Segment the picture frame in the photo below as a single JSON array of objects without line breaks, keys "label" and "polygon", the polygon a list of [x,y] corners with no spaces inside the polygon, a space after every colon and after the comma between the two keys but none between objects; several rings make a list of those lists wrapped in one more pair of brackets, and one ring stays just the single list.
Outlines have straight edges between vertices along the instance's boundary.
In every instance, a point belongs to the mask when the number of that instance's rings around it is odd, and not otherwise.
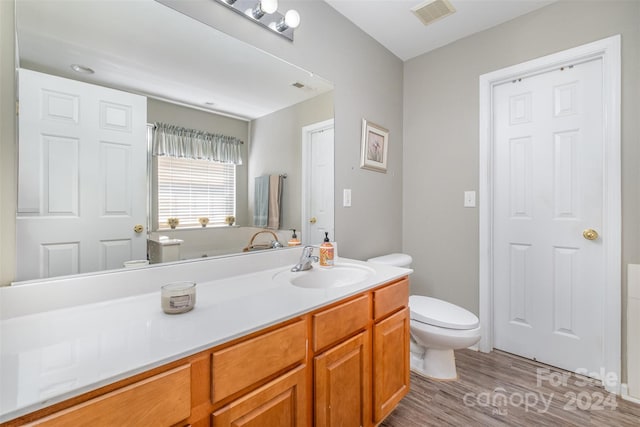
[{"label": "picture frame", "polygon": [[363,169],[386,173],[387,169],[387,159],[389,136],[389,131],[383,127],[366,120],[362,119],[361,161],[360,166]]}]

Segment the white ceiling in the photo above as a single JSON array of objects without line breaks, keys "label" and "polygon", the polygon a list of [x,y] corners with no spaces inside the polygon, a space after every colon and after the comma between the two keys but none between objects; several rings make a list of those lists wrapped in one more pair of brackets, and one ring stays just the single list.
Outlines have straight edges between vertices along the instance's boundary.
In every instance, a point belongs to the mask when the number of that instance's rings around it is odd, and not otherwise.
[{"label": "white ceiling", "polygon": [[453,42],[475,33],[492,27],[552,3],[557,0],[449,0],[457,12],[425,27],[410,9],[425,2],[425,0],[324,0],[330,5],[397,56],[404,61]]}]

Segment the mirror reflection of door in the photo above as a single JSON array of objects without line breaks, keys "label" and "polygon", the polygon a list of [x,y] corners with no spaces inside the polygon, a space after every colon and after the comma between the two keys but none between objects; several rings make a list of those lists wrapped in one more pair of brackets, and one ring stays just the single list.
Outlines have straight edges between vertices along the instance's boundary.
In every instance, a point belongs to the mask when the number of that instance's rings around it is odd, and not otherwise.
[{"label": "mirror reflection of door", "polygon": [[124,262],[134,259],[146,259],[146,235],[140,225],[146,222],[146,98],[141,96],[27,70],[19,69],[19,92],[20,102],[19,125],[18,206],[16,222],[17,244],[17,281],[121,268]]},{"label": "mirror reflection of door", "polygon": [[335,241],[334,230],[334,120],[328,120],[303,127],[302,132],[302,159],[303,163],[302,172],[303,176],[302,237],[303,244],[319,244],[324,240],[325,232],[329,232],[329,240]]}]

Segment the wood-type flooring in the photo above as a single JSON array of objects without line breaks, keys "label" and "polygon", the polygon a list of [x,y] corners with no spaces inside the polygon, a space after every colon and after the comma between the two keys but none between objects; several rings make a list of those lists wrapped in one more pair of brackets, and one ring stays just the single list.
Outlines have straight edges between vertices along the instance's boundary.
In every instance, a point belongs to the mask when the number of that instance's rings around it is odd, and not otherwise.
[{"label": "wood-type flooring", "polygon": [[620,397],[609,393],[602,387],[601,382],[503,352],[482,353],[469,350],[455,351],[459,381],[434,381],[411,372],[411,390],[398,406],[382,423],[382,427],[472,426],[607,426],[640,427],[640,405],[625,400]]}]

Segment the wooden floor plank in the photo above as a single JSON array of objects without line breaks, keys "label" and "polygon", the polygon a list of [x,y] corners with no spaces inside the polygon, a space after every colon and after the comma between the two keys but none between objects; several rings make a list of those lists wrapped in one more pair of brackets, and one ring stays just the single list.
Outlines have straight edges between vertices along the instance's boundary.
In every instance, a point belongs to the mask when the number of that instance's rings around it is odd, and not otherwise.
[{"label": "wooden floor plank", "polygon": [[463,350],[455,352],[459,381],[434,381],[411,372],[411,391],[380,426],[387,427],[471,426],[501,427],[506,426],[581,426],[601,426],[640,427],[640,406],[607,392],[599,381],[573,374],[554,367],[499,351],[487,353]]}]

